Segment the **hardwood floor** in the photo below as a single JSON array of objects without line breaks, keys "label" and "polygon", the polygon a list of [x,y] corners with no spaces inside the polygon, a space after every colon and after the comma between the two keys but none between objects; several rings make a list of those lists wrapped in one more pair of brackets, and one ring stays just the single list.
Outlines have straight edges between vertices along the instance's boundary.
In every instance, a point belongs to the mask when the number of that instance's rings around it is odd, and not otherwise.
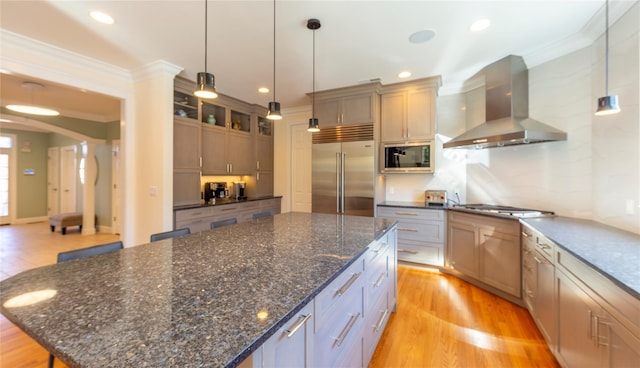
[{"label": "hardwood floor", "polygon": [[[492,295],[452,276],[400,265],[398,269],[398,310],[391,317],[370,365],[371,368],[389,367],[559,367],[531,318],[526,310]],[[84,237],[75,228],[67,230],[67,235],[62,236],[59,231],[51,233],[48,224],[44,223],[8,226],[0,226],[0,277],[3,279],[28,269],[55,263],[58,252],[117,240],[119,236],[100,233]],[[49,353],[5,318],[0,315],[0,368],[45,368]],[[56,360],[55,368],[66,366]]]},{"label": "hardwood floor", "polygon": [[398,266],[398,291],[397,312],[392,315],[368,368],[389,367],[493,367],[559,367],[527,310],[484,291],[462,280],[446,274],[404,266]]},{"label": "hardwood floor", "polygon": [[[55,263],[59,252],[110,242],[120,239],[118,235],[99,233],[92,235],[81,235],[77,227],[67,228],[67,234],[63,236],[58,227],[53,234],[47,222],[7,226],[0,226],[0,279],[4,279],[26,270]],[[47,366],[48,352],[4,317],[0,314],[0,368],[42,368]],[[57,359],[55,363],[55,368],[67,367]]]}]

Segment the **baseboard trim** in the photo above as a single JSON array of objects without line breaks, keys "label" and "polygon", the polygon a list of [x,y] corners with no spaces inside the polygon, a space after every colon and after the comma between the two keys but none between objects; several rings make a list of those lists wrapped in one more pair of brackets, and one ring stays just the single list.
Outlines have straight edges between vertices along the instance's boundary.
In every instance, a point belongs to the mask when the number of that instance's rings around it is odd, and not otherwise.
[{"label": "baseboard trim", "polygon": [[41,217],[21,218],[13,219],[11,222],[12,225],[19,224],[28,224],[33,223],[44,222],[48,221],[48,216],[41,216]]}]

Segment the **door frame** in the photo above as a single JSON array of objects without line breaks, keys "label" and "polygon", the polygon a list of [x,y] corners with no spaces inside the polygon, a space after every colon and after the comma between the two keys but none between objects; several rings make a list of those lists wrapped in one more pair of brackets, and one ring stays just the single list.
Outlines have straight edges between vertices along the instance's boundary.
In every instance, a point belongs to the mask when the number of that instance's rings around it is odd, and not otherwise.
[{"label": "door frame", "polygon": [[6,224],[13,224],[16,217],[16,209],[17,207],[16,202],[17,198],[16,194],[17,172],[17,166],[16,162],[17,152],[17,137],[15,134],[1,133],[1,136],[9,137],[11,140],[11,147],[0,149],[1,150],[9,155],[8,166],[8,176],[9,174],[8,183],[9,186],[8,191],[8,214],[4,220],[0,220],[0,224],[4,224],[6,219]]}]

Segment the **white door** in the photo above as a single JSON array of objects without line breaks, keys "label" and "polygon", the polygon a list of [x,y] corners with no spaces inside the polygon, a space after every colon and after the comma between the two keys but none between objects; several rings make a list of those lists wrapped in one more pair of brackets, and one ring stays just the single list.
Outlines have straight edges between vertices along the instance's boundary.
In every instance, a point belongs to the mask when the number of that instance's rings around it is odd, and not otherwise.
[{"label": "white door", "polygon": [[111,227],[114,234],[120,234],[120,220],[119,218],[120,214],[121,192],[119,187],[120,177],[120,164],[119,160],[120,154],[120,141],[115,139],[112,143],[112,215],[112,223]]},{"label": "white door", "polygon": [[307,126],[303,124],[291,125],[291,135],[292,145],[291,170],[292,206],[291,211],[300,212],[311,212],[311,204],[312,200],[311,189],[311,172],[312,162],[311,158],[312,148],[312,134],[306,130]]},{"label": "white door", "polygon": [[50,216],[54,214],[60,213],[60,147],[50,147],[48,150],[48,170],[47,174],[48,180],[48,190],[47,194],[48,208],[48,215]]},{"label": "white door", "polygon": [[0,138],[0,225],[11,224],[12,189],[13,191],[12,184],[11,175],[14,164],[13,158],[13,148],[15,140],[15,135],[2,135]]},{"label": "white door", "polygon": [[76,206],[77,196],[76,198],[77,186],[76,153],[76,146],[66,146],[61,148],[60,167],[61,167],[60,184],[61,191],[60,192],[60,213],[72,212],[77,212]]}]

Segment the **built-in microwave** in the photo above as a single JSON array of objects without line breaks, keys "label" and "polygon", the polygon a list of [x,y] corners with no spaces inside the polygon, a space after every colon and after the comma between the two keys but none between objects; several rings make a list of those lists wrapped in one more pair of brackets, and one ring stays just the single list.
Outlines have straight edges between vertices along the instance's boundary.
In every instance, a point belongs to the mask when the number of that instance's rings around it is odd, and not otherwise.
[{"label": "built-in microwave", "polygon": [[403,143],[383,143],[380,158],[380,173],[433,173],[434,169],[434,158],[435,152],[432,140],[426,141]]}]

